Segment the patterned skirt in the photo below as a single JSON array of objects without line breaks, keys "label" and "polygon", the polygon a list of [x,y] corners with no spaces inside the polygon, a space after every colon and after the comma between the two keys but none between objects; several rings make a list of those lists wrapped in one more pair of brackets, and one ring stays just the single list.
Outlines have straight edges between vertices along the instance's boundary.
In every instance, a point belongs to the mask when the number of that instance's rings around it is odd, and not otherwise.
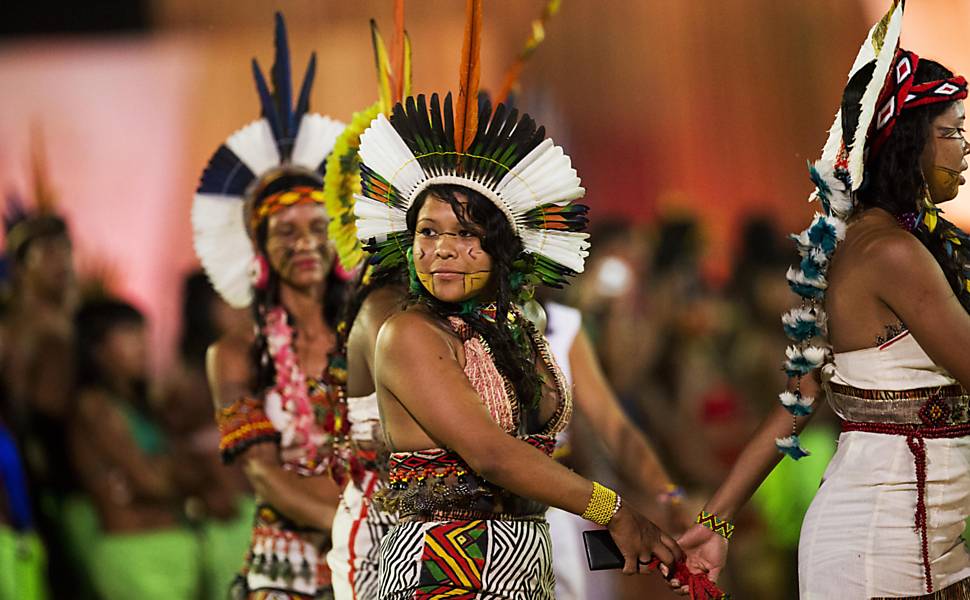
[{"label": "patterned skirt", "polygon": [[548,524],[543,520],[453,520],[430,522],[399,522],[381,542],[380,598],[388,600],[425,599],[440,597],[467,599],[553,600],[555,581],[552,569],[551,543]]}]

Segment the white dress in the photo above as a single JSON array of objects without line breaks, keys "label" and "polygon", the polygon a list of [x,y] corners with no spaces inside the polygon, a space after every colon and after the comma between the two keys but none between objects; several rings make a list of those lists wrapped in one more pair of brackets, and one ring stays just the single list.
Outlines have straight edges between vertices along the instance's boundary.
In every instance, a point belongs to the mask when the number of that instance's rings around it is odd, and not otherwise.
[{"label": "white dress", "polygon": [[[348,483],[341,496],[331,529],[332,548],[327,555],[327,562],[331,570],[334,596],[336,600],[375,600],[378,596],[378,572],[380,541],[396,521],[394,516],[379,510],[372,504],[371,497],[380,484],[380,476],[376,470],[367,469],[359,487],[352,482]],[[348,398],[348,417],[351,423],[351,437],[356,441],[372,443],[380,436],[380,419],[376,393],[367,396]]]},{"label": "white dress", "polygon": [[[826,471],[820,488],[805,517],[799,544],[799,583],[801,600],[860,599],[927,595],[920,534],[915,522],[918,491],[915,460],[906,436],[864,431],[842,431],[836,453]],[[825,368],[826,385],[834,411],[845,421],[921,423],[915,409],[926,405],[926,391],[919,400],[903,400],[907,394],[917,396],[917,389],[949,387],[957,382],[934,363],[909,333],[904,332],[878,347],[834,354],[834,362]],[[961,537],[970,508],[970,435],[924,440],[926,461],[925,503],[926,507],[927,552],[933,592],[970,577],[970,556]],[[969,396],[951,387],[947,399],[949,424],[967,422]],[[858,390],[907,390],[903,393],[867,394]],[[839,386],[855,387],[857,396],[838,393]]]}]

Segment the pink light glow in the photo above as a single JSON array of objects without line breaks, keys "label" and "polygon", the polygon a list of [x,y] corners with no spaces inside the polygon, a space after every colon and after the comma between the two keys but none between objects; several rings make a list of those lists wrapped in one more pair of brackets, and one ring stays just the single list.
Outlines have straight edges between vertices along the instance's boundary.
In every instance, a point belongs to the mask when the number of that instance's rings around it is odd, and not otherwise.
[{"label": "pink light glow", "polygon": [[193,182],[185,177],[191,171],[183,164],[187,95],[191,80],[184,66],[193,53],[178,43],[141,38],[128,40],[53,43],[49,40],[7,47],[0,54],[0,70],[5,85],[0,86],[0,137],[5,141],[0,152],[0,181],[29,195],[29,132],[32,122],[42,125],[49,175],[58,196],[60,210],[69,218],[79,269],[107,267],[117,292],[145,310],[151,322],[155,367],[161,367],[174,336],[178,317],[180,273],[193,264],[187,216]]}]

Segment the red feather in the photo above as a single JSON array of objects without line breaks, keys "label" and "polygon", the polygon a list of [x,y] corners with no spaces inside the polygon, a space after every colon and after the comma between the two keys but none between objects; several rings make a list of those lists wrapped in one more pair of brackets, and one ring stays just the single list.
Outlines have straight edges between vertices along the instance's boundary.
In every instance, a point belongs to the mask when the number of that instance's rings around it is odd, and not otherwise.
[{"label": "red feather", "polygon": [[391,42],[390,57],[392,76],[392,103],[402,102],[403,96],[404,80],[405,76],[404,71],[404,44],[405,30],[404,25],[405,19],[404,4],[404,0],[395,0],[394,5],[394,30]]},{"label": "red feather", "polygon": [[465,152],[474,139],[478,126],[478,95],[480,75],[480,57],[482,18],[482,0],[467,0],[466,9],[466,20],[459,78],[459,91],[455,115],[455,147],[457,152]]}]

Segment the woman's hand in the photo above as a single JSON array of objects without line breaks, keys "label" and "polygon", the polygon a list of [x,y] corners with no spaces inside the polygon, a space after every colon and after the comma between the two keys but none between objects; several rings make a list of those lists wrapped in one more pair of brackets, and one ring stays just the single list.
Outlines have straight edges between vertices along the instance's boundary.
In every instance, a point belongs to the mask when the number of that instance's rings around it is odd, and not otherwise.
[{"label": "woman's hand", "polygon": [[625,559],[623,574],[630,575],[638,573],[641,565],[647,565],[655,555],[668,569],[675,562],[684,558],[684,553],[676,542],[646,518],[624,503],[609,522],[608,529],[612,537]]},{"label": "woman's hand", "polygon": [[[728,546],[728,540],[709,529],[699,524],[695,524],[682,535],[677,541],[686,553],[686,563],[689,570],[693,573],[705,573],[712,582],[716,582],[722,569],[726,563]],[[678,585],[682,583],[672,579],[671,584]]]}]

